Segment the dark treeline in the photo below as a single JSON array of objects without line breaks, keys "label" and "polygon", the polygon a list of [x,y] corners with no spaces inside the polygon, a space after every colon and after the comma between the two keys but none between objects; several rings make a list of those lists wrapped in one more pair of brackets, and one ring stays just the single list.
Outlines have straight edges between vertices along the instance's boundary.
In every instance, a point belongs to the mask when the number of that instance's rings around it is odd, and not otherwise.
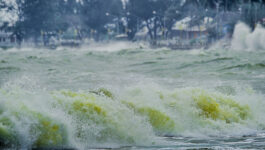
[{"label": "dark treeline", "polygon": [[169,35],[175,22],[187,17],[191,17],[190,26],[198,25],[202,23],[205,17],[211,18],[215,19],[213,25],[223,21],[223,17],[220,15],[226,15],[232,25],[241,20],[253,28],[258,21],[265,17],[265,0],[185,0],[128,0],[124,2],[120,0],[16,0],[16,6],[10,6],[3,0],[0,3],[0,9],[3,9],[15,12],[18,17],[16,23],[10,26],[7,22],[2,25],[2,28],[6,27],[13,31],[19,40],[32,38],[37,42],[38,38],[48,33],[51,34],[61,34],[66,32],[70,29],[74,30],[79,38],[83,38],[92,37],[97,40],[100,40],[103,35],[107,35],[113,31],[116,35],[121,34],[126,34],[129,40],[133,40],[137,32],[145,27],[148,29],[148,35],[152,41],[157,39],[158,32],[161,31],[166,38]]}]

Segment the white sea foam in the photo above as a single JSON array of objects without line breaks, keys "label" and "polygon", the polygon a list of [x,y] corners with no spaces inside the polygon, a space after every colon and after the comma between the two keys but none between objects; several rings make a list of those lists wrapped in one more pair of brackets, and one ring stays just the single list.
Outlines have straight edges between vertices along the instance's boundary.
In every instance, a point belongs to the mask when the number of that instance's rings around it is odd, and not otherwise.
[{"label": "white sea foam", "polygon": [[140,43],[138,42],[132,43],[134,42],[119,41],[115,41],[103,42],[94,42],[90,41],[88,45],[84,44],[81,48],[78,49],[85,50],[96,51],[113,52],[122,50],[139,49],[145,49],[149,47],[147,43],[141,42]]},{"label": "white sea foam", "polygon": [[264,43],[265,37],[265,30],[261,25],[257,25],[253,32],[251,30],[246,24],[242,23],[238,23],[235,27],[235,29],[231,45],[231,48],[235,50],[244,50],[248,51],[261,50],[265,50],[265,41]]},{"label": "white sea foam", "polygon": [[[83,149],[89,147],[117,147],[127,145],[151,145],[162,144],[158,140],[159,136],[164,135],[201,137],[225,135],[230,136],[235,136],[255,133],[265,128],[264,107],[264,95],[256,93],[255,91],[249,89],[236,91],[235,96],[228,96],[214,90],[206,90],[198,88],[181,88],[170,90],[157,85],[138,85],[122,89],[118,92],[109,94],[103,91],[97,94],[89,91],[72,91],[68,90],[56,91],[48,91],[37,88],[25,89],[19,84],[11,83],[16,86],[6,86],[0,89],[0,118],[1,124],[0,128],[8,131],[15,135],[24,147],[29,147],[34,146],[39,139],[41,146],[47,146],[46,138],[50,139],[50,146],[59,146],[62,138],[66,140],[65,146],[72,146],[76,148]],[[7,125],[5,119],[6,115],[10,118],[11,124]],[[219,108],[215,110],[207,106]],[[55,126],[50,130],[50,124]],[[47,132],[50,134],[46,135],[42,132]],[[219,114],[215,119],[215,113]],[[38,130],[33,132],[32,128]],[[213,113],[213,115],[206,113]]]},{"label": "white sea foam", "polygon": [[[231,137],[232,142],[236,136],[244,139],[243,135],[254,135],[262,133],[265,128],[264,94],[258,92],[264,92],[263,84],[264,64],[264,53],[260,51],[251,52],[241,51],[226,51],[222,49],[209,51],[198,50],[188,51],[166,51],[162,50],[152,51],[125,50],[120,52],[115,52],[124,48],[127,44],[120,44],[124,46],[117,46],[116,50],[109,50],[103,46],[98,51],[88,46],[78,51],[69,49],[60,51],[51,51],[37,50],[7,53],[2,53],[0,61],[0,143],[3,137],[9,137],[16,136],[20,145],[26,148],[30,148],[35,145],[52,147],[62,143],[66,147],[73,147],[78,149],[95,148],[108,148],[124,146],[144,146],[171,145],[163,143],[166,141],[174,145],[181,143],[189,144],[191,138],[206,139],[207,144],[210,141],[218,142],[220,137]],[[172,141],[165,136],[173,136],[176,140],[179,136],[183,141]],[[3,135],[4,131],[8,131],[9,135]]]}]

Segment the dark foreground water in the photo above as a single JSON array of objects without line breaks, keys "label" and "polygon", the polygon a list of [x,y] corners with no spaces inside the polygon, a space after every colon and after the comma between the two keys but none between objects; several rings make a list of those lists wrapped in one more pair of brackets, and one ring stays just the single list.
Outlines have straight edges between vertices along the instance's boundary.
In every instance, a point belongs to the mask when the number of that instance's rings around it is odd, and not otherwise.
[{"label": "dark foreground water", "polygon": [[218,149],[265,149],[265,50],[254,50],[247,51],[216,48],[208,50],[172,51],[165,49],[154,50],[150,49],[140,49],[129,44],[124,46],[110,44],[99,49],[92,47],[86,47],[78,49],[61,49],[53,51],[37,49],[27,49],[0,51],[0,147],[26,148],[63,148],[86,149],[115,148],[124,150],[131,149],[197,149],[201,148]]}]

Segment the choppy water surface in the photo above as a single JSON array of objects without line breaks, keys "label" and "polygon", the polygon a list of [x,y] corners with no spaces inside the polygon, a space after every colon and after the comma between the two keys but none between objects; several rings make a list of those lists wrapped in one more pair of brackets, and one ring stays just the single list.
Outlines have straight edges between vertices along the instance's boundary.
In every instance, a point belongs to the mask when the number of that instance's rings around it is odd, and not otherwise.
[{"label": "choppy water surface", "polygon": [[92,148],[147,149],[183,149],[202,148],[221,149],[225,148],[246,149],[252,149],[265,148],[265,50],[238,51],[227,49],[196,50],[186,51],[173,51],[165,49],[156,50],[132,48],[112,50],[108,46],[96,51],[93,47],[86,47],[78,49],[63,49],[54,51],[35,49],[28,49],[0,51],[0,147],[41,148],[39,147],[52,148],[50,147],[83,149]]}]

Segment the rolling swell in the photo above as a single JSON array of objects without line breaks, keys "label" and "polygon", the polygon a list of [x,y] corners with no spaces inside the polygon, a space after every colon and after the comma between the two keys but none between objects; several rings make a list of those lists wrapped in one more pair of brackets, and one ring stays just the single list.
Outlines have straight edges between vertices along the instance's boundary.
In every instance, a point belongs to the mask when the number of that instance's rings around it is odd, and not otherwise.
[{"label": "rolling swell", "polygon": [[[208,135],[214,134],[217,131],[226,134],[225,130],[231,131],[239,125],[243,128],[248,126],[249,123],[256,121],[253,113],[253,109],[250,105],[243,103],[235,98],[216,92],[211,92],[206,90],[194,88],[189,89],[161,90],[155,90],[144,88],[132,88],[117,94],[105,89],[101,89],[90,91],[80,91],[62,90],[50,92],[37,93],[19,89],[0,89],[0,143],[8,147],[31,147],[35,148],[44,147],[71,147],[75,148],[96,147],[104,147],[104,145],[128,146],[133,145],[154,145],[158,144],[157,137],[164,136],[173,136],[184,135],[188,132],[197,132]],[[209,133],[211,130],[215,132]],[[225,125],[226,129],[222,128]]]},{"label": "rolling swell", "polygon": [[9,73],[10,72],[16,72],[20,71],[20,68],[12,66],[8,66],[6,67],[0,67],[0,71]]},{"label": "rolling swell", "polygon": [[193,62],[188,64],[182,64],[178,67],[175,69],[182,69],[191,68],[195,66],[208,64],[211,63],[218,63],[222,62],[229,61],[233,60],[235,58],[229,57],[219,57],[221,58],[216,58],[208,60],[196,61]]},{"label": "rolling swell", "polygon": [[265,64],[263,63],[255,63],[257,64],[245,63],[247,64],[242,64],[229,67],[224,68],[223,70],[238,69],[245,69],[243,68],[250,69],[261,69],[265,68]]}]

